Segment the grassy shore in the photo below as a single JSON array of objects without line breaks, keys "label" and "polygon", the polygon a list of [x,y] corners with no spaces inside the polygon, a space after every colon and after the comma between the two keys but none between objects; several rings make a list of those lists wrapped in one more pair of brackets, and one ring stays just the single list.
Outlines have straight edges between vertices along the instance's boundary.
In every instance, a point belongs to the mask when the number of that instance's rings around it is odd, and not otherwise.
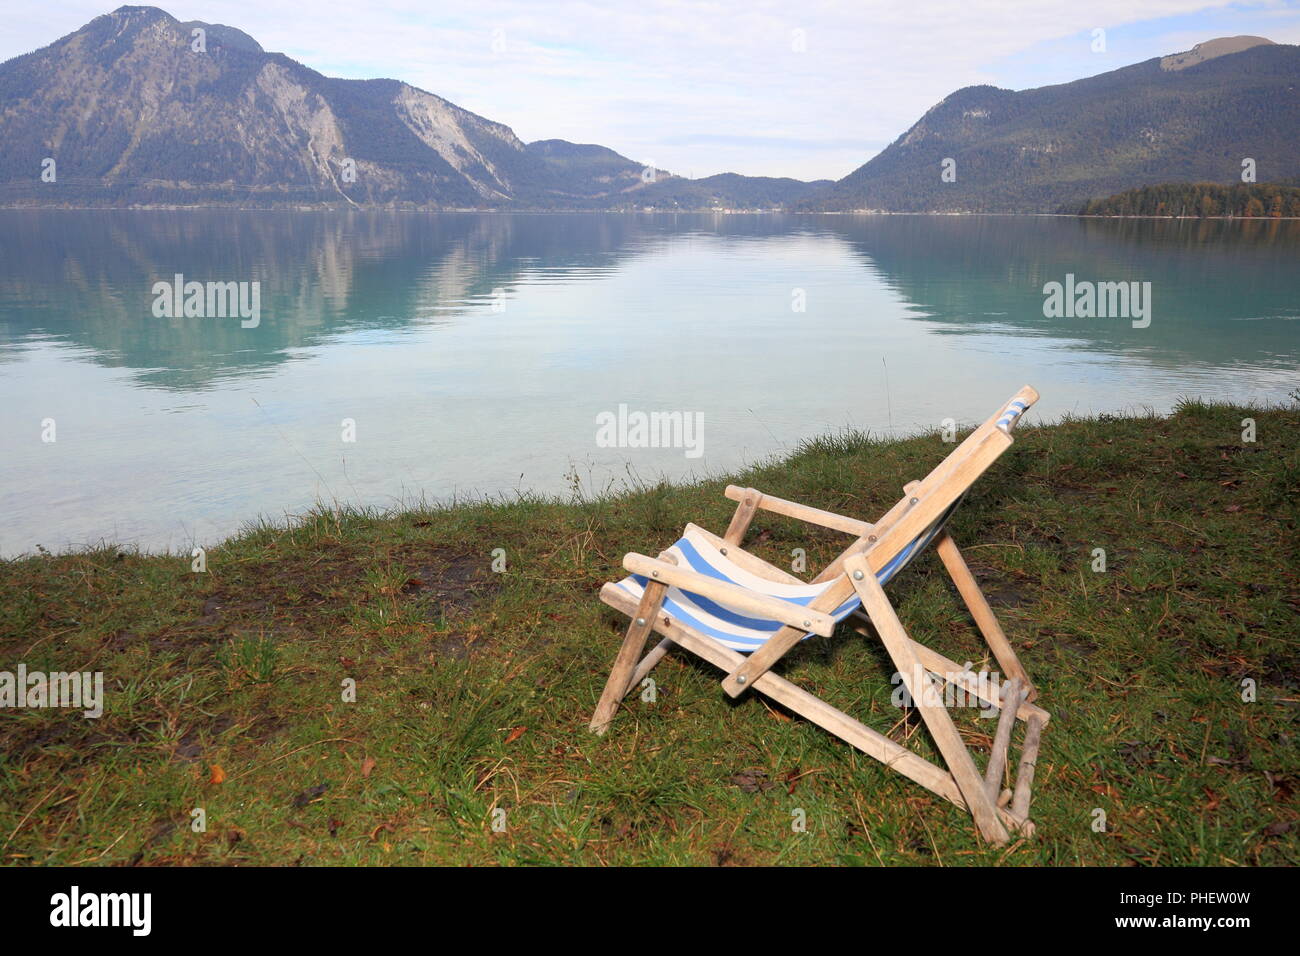
[{"label": "grassy shore", "polygon": [[[1038,767],[1033,813],[1039,835],[996,850],[979,844],[966,814],[753,694],[731,703],[717,686],[722,673],[674,654],[657,668],[657,701],[630,700],[604,739],[585,728],[620,640],[623,622],[595,598],[628,550],[656,553],[691,520],[721,532],[733,507],[717,481],[565,503],[523,499],[386,515],[322,512],[291,528],[257,528],[207,553],[207,573],[192,573],[190,556],[143,556],[112,549],[0,562],[0,670],[102,670],[107,700],[101,719],[51,709],[0,712],[0,860],[7,864],[768,864],[1296,864],[1300,817],[1297,683],[1300,678],[1300,408],[1248,409],[1185,402],[1172,417],[1101,418],[1019,429],[1014,446],[969,495],[952,528],[1053,716]],[[731,480],[857,517],[874,518],[951,449],[935,435],[884,442],[852,434],[808,444],[791,458]],[[934,751],[916,716],[890,704],[892,666],[877,643],[842,627],[835,639],[806,641],[781,668],[783,674],[929,757]],[[960,662],[988,663],[977,634],[936,557],[925,555],[889,585],[910,632]],[[843,548],[845,537],[761,512],[747,540],[754,551],[783,566],[803,547],[811,570]],[[986,754],[995,723],[966,710],[956,716],[972,749]],[[1242,441],[1244,417],[1256,420],[1257,441]],[[493,549],[505,549],[506,572],[492,572]],[[1095,548],[1106,549],[1107,571],[1093,571]],[[794,810],[806,812],[807,832],[792,831]],[[345,680],[356,680],[356,702],[343,700]],[[1245,679],[1255,683],[1255,702],[1242,701]],[[194,809],[203,808],[207,829],[194,831]]]}]

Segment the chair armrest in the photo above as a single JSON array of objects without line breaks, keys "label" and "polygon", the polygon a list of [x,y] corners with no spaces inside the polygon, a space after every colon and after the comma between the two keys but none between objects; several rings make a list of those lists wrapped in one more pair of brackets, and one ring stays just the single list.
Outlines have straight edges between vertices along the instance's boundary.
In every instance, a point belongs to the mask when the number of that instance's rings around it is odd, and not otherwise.
[{"label": "chair armrest", "polygon": [[[869,523],[770,495],[759,493],[757,508],[858,537],[862,537],[870,533],[873,526]],[[727,498],[740,502],[747,492],[753,491],[729,484],[724,493]]]},{"label": "chair armrest", "polygon": [[837,623],[831,615],[752,591],[746,588],[692,571],[636,553],[628,553],[622,563],[627,571],[715,600],[747,615],[776,621],[826,637],[831,636]]}]

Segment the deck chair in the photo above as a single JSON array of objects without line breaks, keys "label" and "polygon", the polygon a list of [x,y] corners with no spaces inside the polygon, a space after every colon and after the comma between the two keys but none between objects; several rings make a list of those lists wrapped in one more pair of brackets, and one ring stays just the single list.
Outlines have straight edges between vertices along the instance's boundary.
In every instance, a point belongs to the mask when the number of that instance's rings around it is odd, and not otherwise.
[{"label": "deck chair", "polygon": [[[734,698],[753,688],[970,813],[982,838],[998,846],[1015,834],[1032,835],[1029,806],[1041,735],[1051,716],[1033,702],[1038,695],[946,527],[965,492],[1012,443],[1011,431],[1039,395],[1028,385],[969,436],[924,479],[906,484],[903,497],[874,524],[731,485],[724,494],[739,504],[722,538],[689,523],[682,538],[656,558],[630,552],[622,562],[630,576],[603,586],[600,599],[632,619],[589,727],[599,735],[607,730],[620,703],[674,646],[690,651],[727,673],[721,687]],[[872,627],[858,632],[883,643],[945,763],[946,769],[916,754],[770,670],[794,646],[813,635],[830,637],[839,623],[851,617]],[[1003,681],[993,685],[907,634],[883,587],[920,553],[932,544],[1002,671]],[[803,581],[740,547],[746,532],[759,509],[849,534],[854,541],[811,582]],[[945,683],[1000,712],[990,754],[982,776],[943,702]],[[1014,790],[1002,787],[1016,720],[1026,723]],[[642,657],[650,632],[661,634],[662,641]]]}]

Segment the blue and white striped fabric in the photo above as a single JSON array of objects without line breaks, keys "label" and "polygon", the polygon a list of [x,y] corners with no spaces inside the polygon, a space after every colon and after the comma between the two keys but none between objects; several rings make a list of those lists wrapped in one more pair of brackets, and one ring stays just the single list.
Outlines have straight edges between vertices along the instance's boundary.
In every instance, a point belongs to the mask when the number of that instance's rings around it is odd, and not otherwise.
[{"label": "blue and white striped fabric", "polygon": [[[783,626],[780,622],[749,617],[711,599],[674,587],[667,589],[662,612],[680,623],[717,640],[731,649],[746,653],[756,650]],[[667,552],[676,558],[678,566],[801,606],[807,606],[832,585],[831,581],[815,584],[783,584],[760,577],[734,564],[704,535],[694,528],[689,529]],[[930,528],[905,548],[877,574],[882,585],[889,581],[933,540],[957,506],[955,502]],[[631,575],[616,584],[639,602],[645,589],[646,577]],[[841,621],[861,605],[856,593],[831,613],[836,621]]]},{"label": "blue and white striped fabric", "polygon": [[1010,428],[1019,416],[1025,411],[1028,406],[1025,402],[1016,400],[1010,403],[996,422],[996,426],[1004,431]]}]

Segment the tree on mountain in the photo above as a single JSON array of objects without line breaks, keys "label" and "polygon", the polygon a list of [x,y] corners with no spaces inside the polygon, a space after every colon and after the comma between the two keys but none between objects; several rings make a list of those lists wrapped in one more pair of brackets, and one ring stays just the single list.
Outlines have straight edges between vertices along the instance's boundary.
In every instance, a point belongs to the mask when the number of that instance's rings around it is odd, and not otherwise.
[{"label": "tree on mountain", "polygon": [[1088,216],[1168,216],[1269,218],[1300,217],[1300,186],[1285,182],[1261,184],[1174,183],[1135,188],[1109,197],[1088,200],[1075,210],[1077,214]]}]

